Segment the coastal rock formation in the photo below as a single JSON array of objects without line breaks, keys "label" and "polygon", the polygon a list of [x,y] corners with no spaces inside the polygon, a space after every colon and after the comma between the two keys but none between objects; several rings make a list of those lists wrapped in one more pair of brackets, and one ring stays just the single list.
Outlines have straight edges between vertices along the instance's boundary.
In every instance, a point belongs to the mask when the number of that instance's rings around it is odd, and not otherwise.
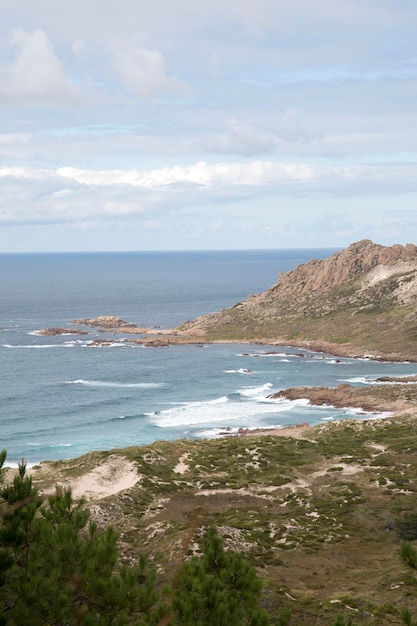
[{"label": "coastal rock formation", "polygon": [[[405,247],[398,245],[387,247],[376,244],[369,240],[362,240],[337,253],[323,260],[314,260],[298,266],[289,272],[280,274],[278,282],[266,292],[265,297],[273,294],[294,299],[295,297],[328,292],[346,283],[356,277],[364,274],[377,266],[391,266],[395,273],[400,273],[417,268],[417,246],[408,243]],[[379,280],[384,280],[384,271],[379,275]],[[375,278],[374,284],[379,281]]]},{"label": "coastal rock formation", "polygon": [[339,408],[351,407],[370,412],[390,412],[397,413],[414,407],[417,399],[417,390],[410,390],[406,384],[402,385],[398,384],[395,389],[390,385],[385,385],[357,387],[347,384],[340,384],[336,388],[322,387],[301,387],[285,389],[267,397],[273,399],[286,399],[291,400],[308,399],[311,404],[317,406],[333,406]]},{"label": "coastal rock formation", "polygon": [[[296,346],[346,357],[361,357],[379,360],[417,360],[417,246],[411,244],[388,247],[376,244],[369,240],[362,240],[322,260],[314,259],[280,275],[277,282],[263,293],[249,296],[246,300],[220,312],[207,314],[170,330],[139,327],[116,316],[100,316],[95,318],[71,320],[71,324],[96,328],[101,332],[142,335],[131,341],[153,347],[167,347],[173,344],[224,341],[254,342],[281,345]],[[42,334],[84,333],[83,331],[62,329],[45,329]]]},{"label": "coastal rock formation", "polygon": [[118,317],[114,316],[107,316],[103,315],[95,318],[81,319],[74,319],[70,321],[71,324],[80,325],[98,328],[102,332],[113,332],[115,331],[133,334],[142,334],[148,331],[146,328],[141,328]]},{"label": "coastal rock formation", "polygon": [[52,336],[65,335],[85,335],[89,332],[79,329],[70,329],[63,327],[56,327],[58,328],[53,328],[41,329],[35,332],[40,335]]},{"label": "coastal rock formation", "polygon": [[386,247],[363,239],[321,261],[316,259],[280,274],[277,283],[261,294],[249,296],[246,300],[227,309],[198,318],[179,327],[179,332],[203,337],[207,340],[245,340],[300,346],[346,356],[365,356],[369,358],[387,358],[392,360],[417,359],[417,323],[415,312],[417,301],[417,247],[413,244]]},{"label": "coastal rock formation", "polygon": [[69,322],[72,324],[83,325],[93,327],[97,327],[104,328],[110,330],[117,328],[119,329],[128,326],[132,326],[132,325],[120,318],[115,316],[109,316],[103,315],[95,318],[79,319],[74,319]]}]

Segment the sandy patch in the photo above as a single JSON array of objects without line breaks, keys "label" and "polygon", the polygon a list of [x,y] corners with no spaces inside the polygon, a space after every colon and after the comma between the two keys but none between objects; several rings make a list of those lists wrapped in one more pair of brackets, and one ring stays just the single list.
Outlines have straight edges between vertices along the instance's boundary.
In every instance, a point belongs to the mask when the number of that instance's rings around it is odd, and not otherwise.
[{"label": "sandy patch", "polygon": [[[371,269],[366,275],[362,282],[361,289],[367,289],[388,278],[397,274],[404,274],[410,272],[416,271],[416,262],[406,262],[401,260],[396,263],[391,265],[379,265]],[[400,286],[398,290],[398,295],[402,297],[406,302],[416,295],[416,285],[415,281],[404,281]]]},{"label": "sandy patch", "polygon": [[230,494],[242,496],[246,496],[269,500],[275,499],[271,496],[267,495],[267,492],[272,492],[276,491],[283,486],[259,486],[261,487],[243,488],[236,489],[232,488],[212,489],[201,489],[196,492],[195,496],[204,496],[225,495]]},{"label": "sandy patch", "polygon": [[173,473],[183,474],[189,469],[189,465],[185,462],[187,461],[189,457],[189,453],[185,453],[185,454],[181,456],[177,464],[173,469]]},{"label": "sandy patch", "polygon": [[134,463],[122,457],[116,456],[110,456],[104,463],[71,484],[74,497],[78,497],[85,496],[86,498],[101,499],[128,489],[134,486],[141,478]]},{"label": "sandy patch", "polygon": [[[83,496],[89,500],[95,500],[102,499],[133,487],[142,477],[137,470],[136,464],[123,457],[116,455],[111,455],[101,464],[92,470],[76,479],[67,481],[58,481],[64,487],[70,487],[75,498],[79,498]],[[54,493],[55,487],[46,491],[46,493]]]},{"label": "sandy patch", "polygon": [[251,429],[239,428],[238,433],[239,436],[270,436],[268,435],[278,436],[298,438],[302,437],[311,427],[308,423],[301,423],[296,425],[279,428],[259,428]]}]

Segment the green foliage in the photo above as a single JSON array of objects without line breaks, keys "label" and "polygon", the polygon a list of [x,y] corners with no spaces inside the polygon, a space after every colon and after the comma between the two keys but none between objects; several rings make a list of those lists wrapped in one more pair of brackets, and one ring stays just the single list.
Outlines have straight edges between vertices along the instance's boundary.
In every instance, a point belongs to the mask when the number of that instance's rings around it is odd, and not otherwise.
[{"label": "green foliage", "polygon": [[334,622],[334,626],[353,626],[353,620],[350,616],[346,618],[340,614],[336,616],[336,621]]},{"label": "green foliage", "polygon": [[402,518],[398,519],[395,523],[395,527],[399,535],[403,540],[410,541],[417,539],[417,513],[413,512],[405,513]]},{"label": "green foliage", "polygon": [[[409,541],[405,541],[402,545],[400,551],[400,557],[404,563],[414,570],[417,570],[417,550]],[[404,608],[401,612],[401,616],[403,623],[407,626],[417,626],[417,620],[413,620],[410,612],[408,608]]]},{"label": "green foliage", "polygon": [[417,621],[412,619],[410,612],[408,608],[402,609],[401,616],[403,623],[407,626],[417,626]]},{"label": "green foliage", "polygon": [[[22,462],[13,482],[0,489],[0,497],[3,507],[0,528],[0,624],[15,626],[23,624],[38,626],[48,623],[58,626],[76,625],[121,626],[127,625],[154,626],[159,623],[163,613],[156,588],[155,571],[149,567],[146,556],[141,554],[136,565],[127,567],[118,564],[117,534],[111,525],[101,532],[91,519],[84,500],[74,501],[70,490],[57,487],[55,493],[45,500],[40,497]],[[269,616],[259,605],[262,582],[257,578],[255,569],[245,561],[239,553],[225,551],[222,540],[215,528],[211,526],[202,539],[202,557],[194,558],[184,565],[172,602],[173,613],[170,625],[179,626],[269,626]],[[284,614],[278,622],[282,626],[288,623],[289,614]],[[0,457],[0,467],[5,461],[5,452]]]},{"label": "green foliage", "polygon": [[158,613],[154,608],[157,598],[155,587],[155,573],[147,564],[146,558],[141,554],[138,565],[130,567],[118,567],[117,534],[110,525],[105,532],[99,532],[96,524],[89,519],[90,515],[82,499],[75,503],[69,490],[59,489],[43,504],[26,473],[26,466],[22,463],[12,483],[1,490],[0,495],[4,503],[2,524],[0,528],[1,551],[0,556],[1,579],[0,596],[0,623],[13,625],[28,624],[35,626],[51,623],[56,625],[79,624],[85,626],[92,624],[121,626],[125,624],[149,625],[157,623]]},{"label": "green foliage", "polygon": [[406,564],[412,568],[412,569],[417,570],[417,551],[414,547],[409,541],[405,541],[401,547],[400,553],[400,557],[404,562]]},{"label": "green foliage", "polygon": [[173,598],[173,618],[171,624],[177,626],[269,626],[268,614],[258,606],[262,584],[256,576],[256,570],[245,561],[240,553],[224,551],[223,542],[215,527],[210,527],[202,539],[202,556],[193,558],[184,565],[177,590]]}]

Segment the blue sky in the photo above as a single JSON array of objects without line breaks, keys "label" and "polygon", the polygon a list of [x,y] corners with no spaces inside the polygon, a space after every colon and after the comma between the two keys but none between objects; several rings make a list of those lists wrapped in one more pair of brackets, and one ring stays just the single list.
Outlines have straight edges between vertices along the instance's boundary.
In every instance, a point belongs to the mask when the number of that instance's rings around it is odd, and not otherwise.
[{"label": "blue sky", "polygon": [[384,245],[417,241],[417,3],[413,0],[231,0],[213,0],[204,4],[188,0],[74,0],[70,3],[53,0],[0,0],[0,252],[51,251],[230,249],[296,247],[343,247],[366,237]]}]

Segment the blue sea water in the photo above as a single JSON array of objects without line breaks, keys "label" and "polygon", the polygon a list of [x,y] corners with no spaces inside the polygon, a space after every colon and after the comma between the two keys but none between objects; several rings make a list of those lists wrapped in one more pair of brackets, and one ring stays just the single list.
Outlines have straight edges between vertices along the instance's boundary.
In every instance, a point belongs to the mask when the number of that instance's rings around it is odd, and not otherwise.
[{"label": "blue sea water", "polygon": [[170,328],[186,320],[230,306],[251,294],[263,291],[277,281],[278,274],[313,258],[323,258],[335,251],[331,249],[291,249],[293,250],[60,254],[0,254],[0,447],[8,449],[8,463],[17,463],[22,457],[30,464],[45,460],[76,457],[89,451],[144,444],[163,439],[214,437],[240,428],[277,427],[304,422],[316,424],[327,420],[362,417],[357,410],[310,407],[306,401],[276,401],[267,396],[285,387],[305,385],[337,385],[345,381],[358,385],[377,380],[380,375],[407,375],[417,373],[417,365],[406,363],[378,363],[368,360],[340,359],[299,349],[246,344],[186,345],[167,348],[150,348],[129,344],[100,348],[89,346],[93,338],[114,338],[90,328],[87,336],[43,336],[35,333],[42,328],[70,325],[70,319],[115,315],[138,325]]}]

